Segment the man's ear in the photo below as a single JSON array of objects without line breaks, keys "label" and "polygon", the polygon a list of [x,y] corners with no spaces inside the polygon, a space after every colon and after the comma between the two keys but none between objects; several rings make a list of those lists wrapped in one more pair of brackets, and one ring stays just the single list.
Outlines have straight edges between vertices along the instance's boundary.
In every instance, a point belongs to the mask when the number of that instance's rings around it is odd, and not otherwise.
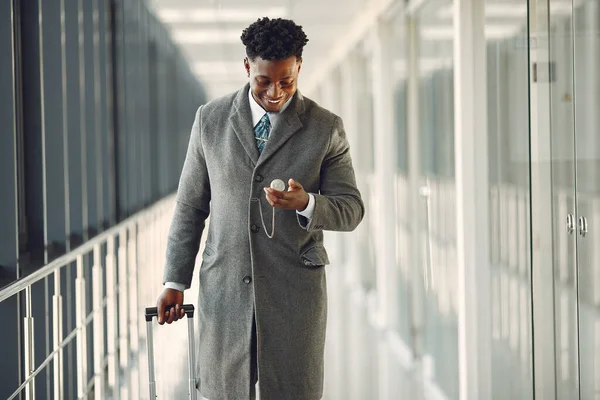
[{"label": "man's ear", "polygon": [[246,71],[249,77],[250,73],[250,64],[248,59],[247,56],[244,60],[244,64]]},{"label": "man's ear", "polygon": [[298,72],[299,74],[301,69],[302,63],[302,59],[300,56],[297,60],[298,68]]}]

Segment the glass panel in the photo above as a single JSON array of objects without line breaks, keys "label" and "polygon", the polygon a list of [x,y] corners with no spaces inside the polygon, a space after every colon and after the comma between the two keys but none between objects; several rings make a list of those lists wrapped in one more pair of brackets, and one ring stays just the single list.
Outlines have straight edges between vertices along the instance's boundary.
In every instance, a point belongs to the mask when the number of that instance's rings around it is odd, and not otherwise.
[{"label": "glass panel", "polygon": [[577,282],[575,274],[575,255],[574,236],[568,233],[564,225],[568,214],[575,214],[575,181],[573,115],[573,58],[571,7],[563,1],[555,0],[550,2],[550,65],[538,65],[538,81],[550,81],[552,180],[552,200],[553,240],[554,253],[553,260],[555,293],[554,297],[555,339],[555,371],[557,395],[558,399],[574,399],[579,397],[578,381],[577,340]]},{"label": "glass panel", "polygon": [[[365,209],[372,209],[371,204],[376,204],[376,197],[374,161],[373,130],[374,125],[373,118],[373,105],[371,55],[367,44],[361,44],[356,52],[357,61],[356,66],[357,89],[356,93],[358,106],[357,113],[361,117],[357,119],[358,145],[361,150],[361,158],[358,163],[357,181],[362,181],[364,188],[360,188],[365,205]],[[360,271],[361,275],[361,282],[366,291],[374,291],[376,287],[376,267],[377,263],[374,240],[377,236],[378,228],[373,214],[366,213],[362,222],[362,232],[367,234],[361,238],[365,239],[361,246],[361,250],[365,253],[361,255],[364,268]]]},{"label": "glass panel", "polygon": [[529,129],[527,0],[517,0],[510,3],[487,0],[485,29],[487,58],[488,159],[490,201],[490,215],[491,315],[492,394],[494,399],[532,398],[532,378],[531,282],[530,194]]},{"label": "glass panel", "polygon": [[63,43],[61,37],[62,30],[61,9],[55,5],[48,2],[40,3],[42,44],[40,57],[41,79],[41,96],[42,108],[41,117],[44,152],[44,167],[42,172],[45,176],[44,190],[45,196],[45,240],[47,248],[47,256],[45,263],[63,254],[65,250],[67,226],[65,217],[67,212],[65,195],[66,181],[67,177],[65,172],[65,149],[68,145],[65,141],[66,131],[64,124],[66,111],[63,104],[66,99],[63,93],[63,69],[61,56]]},{"label": "glass panel", "polygon": [[17,173],[16,142],[17,138],[16,127],[15,80],[13,65],[14,59],[12,23],[13,11],[10,3],[0,5],[0,54],[5,54],[0,61],[0,85],[3,89],[0,93],[0,120],[3,126],[3,132],[0,136],[0,184],[4,189],[3,194],[0,198],[0,218],[3,222],[0,226],[0,235],[3,239],[0,249],[0,287],[18,278],[16,249],[17,247],[18,229],[16,217],[17,213],[17,195],[18,187],[16,177]]},{"label": "glass panel", "polygon": [[[0,60],[0,94],[0,121],[2,121],[3,131],[0,135],[0,185],[3,189],[3,194],[0,198],[0,236],[2,240],[0,247],[0,288],[18,279],[17,261],[18,237],[19,232],[17,218],[19,206],[17,202],[17,154],[16,150],[17,146],[15,89],[15,78],[13,65],[15,55],[13,45],[13,10],[11,2],[1,2],[0,7],[0,52],[3,56]],[[19,372],[21,368],[19,345],[20,336],[18,329],[12,329],[4,328],[0,333],[0,340],[3,344],[3,365],[13,367],[4,369],[0,387],[0,398],[8,398],[19,384]],[[5,321],[13,321],[13,327],[19,319],[17,295],[12,297],[0,303],[0,313]]]},{"label": "glass panel", "polygon": [[84,225],[83,219],[84,201],[82,154],[82,116],[83,110],[81,102],[80,67],[79,62],[81,54],[81,47],[79,43],[82,38],[80,34],[78,22],[80,11],[78,0],[65,0],[65,13],[64,18],[65,40],[64,44],[65,50],[65,81],[66,117],[65,121],[67,133],[68,181],[68,191],[66,195],[69,200],[69,230],[70,236],[69,249],[75,248],[82,242]]},{"label": "glass panel", "polygon": [[598,106],[600,99],[600,78],[598,71],[600,48],[600,8],[597,0],[586,0],[573,10],[575,98],[575,114],[577,211],[578,217],[587,219],[588,232],[584,237],[581,231],[577,236],[577,258],[579,315],[580,399],[596,399],[600,397],[600,252],[598,247],[599,239],[597,232],[600,221],[600,142],[598,135]]},{"label": "glass panel", "polygon": [[96,124],[97,118],[95,101],[97,88],[95,81],[95,73],[96,67],[94,58],[95,42],[95,31],[94,16],[96,5],[95,1],[86,1],[82,3],[80,18],[82,18],[79,32],[80,36],[80,59],[81,99],[82,122],[81,129],[82,151],[82,170],[84,182],[84,238],[91,238],[97,233],[98,223],[98,190],[97,183],[101,175],[97,168],[97,152],[98,144],[96,134]]},{"label": "glass panel", "polygon": [[429,195],[423,202],[425,219],[419,223],[420,230],[416,233],[422,252],[424,275],[423,301],[424,319],[423,351],[426,370],[430,370],[432,378],[447,397],[451,399],[458,398],[458,344],[456,250],[456,222],[454,152],[453,36],[452,21],[452,1],[431,1],[426,3],[418,17],[419,24],[420,122],[419,126],[420,168],[420,180],[429,186]]},{"label": "glass panel", "polygon": [[398,13],[393,24],[393,30],[390,50],[392,54],[392,93],[394,104],[394,131],[397,141],[396,154],[397,160],[395,182],[395,189],[396,243],[396,265],[398,269],[397,277],[396,306],[397,314],[392,322],[393,327],[407,346],[413,349],[413,324],[411,310],[411,262],[410,257],[412,232],[411,228],[409,167],[408,166],[408,133],[407,110],[407,64],[406,60],[404,15]]}]

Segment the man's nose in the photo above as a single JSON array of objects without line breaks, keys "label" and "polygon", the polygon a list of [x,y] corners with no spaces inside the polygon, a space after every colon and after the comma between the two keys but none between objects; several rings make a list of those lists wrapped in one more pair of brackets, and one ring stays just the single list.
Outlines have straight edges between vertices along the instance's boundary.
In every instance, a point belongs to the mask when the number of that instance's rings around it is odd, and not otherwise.
[{"label": "man's nose", "polygon": [[268,93],[270,98],[273,99],[279,99],[281,92],[281,88],[276,84],[272,84],[269,89]]}]

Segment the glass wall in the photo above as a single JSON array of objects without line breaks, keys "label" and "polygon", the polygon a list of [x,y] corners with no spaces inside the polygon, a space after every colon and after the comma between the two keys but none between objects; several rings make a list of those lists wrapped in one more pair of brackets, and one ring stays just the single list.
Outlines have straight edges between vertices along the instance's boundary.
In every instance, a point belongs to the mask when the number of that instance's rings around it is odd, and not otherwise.
[{"label": "glass wall", "polygon": [[[16,82],[17,78],[13,66],[16,59],[14,43],[14,26],[12,22],[13,11],[11,2],[1,2],[0,7],[0,69],[0,122],[2,126],[2,132],[0,136],[0,186],[2,190],[0,201],[0,286],[3,286],[17,278],[19,273],[17,268],[19,227],[18,221],[20,217],[18,210],[17,195],[19,188],[17,177],[19,160],[17,159],[18,141],[22,138],[17,135]],[[11,366],[3,368],[3,381],[9,386],[19,382],[20,374],[20,355],[18,347],[18,329],[10,329],[5,331],[0,337],[3,341],[3,353],[4,366]],[[19,313],[18,299],[14,296],[0,303],[0,313],[6,326],[17,326],[21,319]],[[7,398],[11,393],[0,384],[0,398]]]},{"label": "glass wall", "polygon": [[[372,55],[370,42],[366,40],[360,43],[354,51],[355,80],[357,101],[357,108],[355,112],[360,112],[360,117],[357,121],[357,140],[356,145],[360,153],[357,163],[357,178],[366,209],[372,209],[369,205],[376,203],[375,168],[374,139],[373,106],[373,96],[372,67],[371,63]],[[367,291],[376,291],[376,273],[377,257],[375,240],[377,236],[377,220],[374,212],[367,212],[360,227],[364,242],[361,247],[361,261],[364,266],[360,272],[362,284]]]},{"label": "glass wall", "polygon": [[[403,376],[400,371],[413,366],[426,386],[420,389],[452,399],[459,399],[459,375],[465,367],[459,363],[459,339],[459,314],[465,310],[459,307],[459,274],[457,239],[457,206],[455,122],[455,51],[454,2],[450,0],[430,0],[400,12],[396,8],[382,21],[376,22],[339,64],[342,70],[352,69],[351,80],[341,80],[340,99],[356,97],[349,113],[343,115],[354,148],[357,179],[367,206],[367,215],[359,229],[360,282],[365,292],[382,290],[378,276],[393,276],[392,295],[395,304],[384,307],[394,312],[382,327],[371,321],[374,328],[389,335],[375,347],[371,342],[362,350],[378,355],[379,362],[356,356],[357,360],[378,368],[379,383],[367,393],[383,396],[391,389],[387,375]],[[493,399],[528,398],[533,397],[531,235],[529,69],[528,1],[515,0],[509,3],[487,0],[485,6],[485,60],[486,128],[487,151],[483,159],[487,172],[487,201],[480,206],[489,217],[489,265],[480,266],[491,273],[482,286],[473,290],[474,298],[466,301],[477,301],[477,294],[486,292],[490,299],[490,326],[480,327],[480,339],[490,351],[488,389]],[[377,130],[381,113],[373,109],[374,96],[390,97],[393,103],[391,121],[395,147],[394,208],[385,213],[395,217],[394,238],[382,237],[375,207],[380,206],[376,184],[380,173],[372,144],[380,139],[371,135],[387,135]],[[375,91],[369,71],[378,71],[377,58],[371,50],[383,45],[390,57],[383,94]],[[378,243],[372,240],[395,240],[395,264],[381,264]],[[354,382],[358,375],[354,374],[350,380],[363,393],[365,387]],[[351,327],[336,320],[337,327]],[[410,398],[418,393],[409,390],[406,395]],[[345,236],[348,249],[352,239]],[[415,38],[411,40],[413,22]],[[388,22],[392,29],[384,30]]]},{"label": "glass wall", "polygon": [[499,6],[493,0],[485,3],[491,10],[486,13],[487,110],[488,154],[489,159],[490,221],[491,321],[491,368],[492,378],[491,388],[494,399],[518,398],[531,398],[533,391],[532,359],[531,288],[530,179],[529,156],[530,152],[529,123],[527,0],[523,0],[506,7]]},{"label": "glass wall", "polygon": [[390,67],[393,105],[393,126],[396,143],[396,154],[394,214],[396,218],[395,225],[395,261],[398,271],[397,276],[396,305],[397,314],[391,318],[390,322],[394,329],[409,348],[413,348],[413,314],[411,296],[411,283],[414,278],[410,255],[412,230],[408,139],[408,70],[406,42],[406,27],[404,23],[405,16],[400,13],[394,17],[390,40],[391,48],[385,50],[391,53],[391,63]]},{"label": "glass wall", "polygon": [[424,324],[423,329],[423,356],[432,378],[449,398],[458,398],[458,378],[457,277],[455,228],[456,216],[454,165],[454,125],[453,52],[452,19],[441,20],[438,15],[453,4],[449,1],[428,2],[418,15],[419,77],[419,176],[421,184],[426,188],[421,199],[424,209],[415,240],[419,241],[422,257],[425,278],[422,283]]}]

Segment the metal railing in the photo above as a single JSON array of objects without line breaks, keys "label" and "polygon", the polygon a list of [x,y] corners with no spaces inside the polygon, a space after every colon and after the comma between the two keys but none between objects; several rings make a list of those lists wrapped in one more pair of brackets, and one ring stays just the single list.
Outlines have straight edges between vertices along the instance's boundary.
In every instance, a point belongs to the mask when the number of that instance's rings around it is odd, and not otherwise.
[{"label": "metal railing", "polygon": [[[23,329],[18,329],[23,350],[25,377],[8,399],[21,398],[31,399],[40,398],[69,399],[65,389],[72,390],[71,378],[76,377],[76,394],[79,399],[119,399],[140,398],[139,352],[141,315],[144,306],[154,303],[161,286],[162,261],[166,245],[167,231],[174,205],[174,196],[170,196],[93,238],[72,251],[56,259],[35,272],[11,284],[0,291],[0,303],[17,295],[24,311]],[[34,285],[43,282],[45,287],[44,303],[46,314],[41,323],[45,323],[44,338],[35,329],[33,307],[38,304],[33,301]],[[39,365],[35,364],[34,350],[39,350],[42,339],[46,342],[47,353]],[[46,393],[36,393],[35,381],[41,377],[42,372],[46,373]],[[75,357],[65,357],[67,346],[75,344]],[[63,332],[64,326],[75,325],[67,332]],[[73,282],[71,270],[74,266],[76,272]],[[72,284],[75,290],[75,298],[71,298]],[[76,370],[71,364],[76,359]],[[91,357],[87,347],[91,347]]]}]

